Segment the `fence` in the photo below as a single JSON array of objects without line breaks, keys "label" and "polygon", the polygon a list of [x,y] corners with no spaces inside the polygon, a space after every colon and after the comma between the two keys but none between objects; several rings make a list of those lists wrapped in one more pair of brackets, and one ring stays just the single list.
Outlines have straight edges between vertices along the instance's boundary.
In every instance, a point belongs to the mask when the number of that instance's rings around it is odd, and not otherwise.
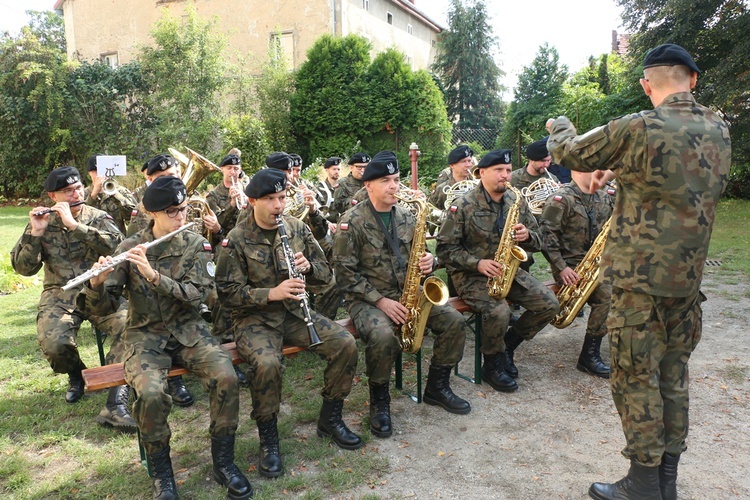
[{"label": "fence", "polygon": [[465,143],[477,143],[481,145],[484,150],[490,150],[494,149],[499,131],[498,129],[466,129],[454,128],[452,134],[452,139],[451,144],[454,145]]}]

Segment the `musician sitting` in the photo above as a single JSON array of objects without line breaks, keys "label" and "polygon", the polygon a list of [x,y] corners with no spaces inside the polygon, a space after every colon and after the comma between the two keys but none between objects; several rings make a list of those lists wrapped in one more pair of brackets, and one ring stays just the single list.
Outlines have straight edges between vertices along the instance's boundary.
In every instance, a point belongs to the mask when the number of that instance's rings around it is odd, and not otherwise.
[{"label": "musician sitting", "polygon": [[[334,254],[333,261],[338,286],[344,291],[346,307],[360,337],[366,344],[366,372],[369,381],[370,397],[370,430],[377,437],[390,437],[393,431],[390,414],[389,380],[394,362],[401,348],[396,332],[397,326],[405,324],[409,310],[399,302],[409,269],[418,263],[409,262],[412,243],[425,247],[424,236],[418,241],[414,241],[416,220],[408,209],[398,205],[396,196],[400,187],[398,163],[395,153],[384,151],[374,156],[367,166],[362,177],[369,196],[368,200],[358,204],[342,215],[334,239]],[[461,360],[468,328],[462,315],[450,306],[435,306],[430,310],[426,325],[435,335],[433,355],[424,396],[425,403],[440,406],[451,413],[466,414],[471,410],[470,404],[453,393],[449,382],[451,369]],[[419,258],[418,267],[422,274],[431,274],[435,264],[435,257],[425,251]]]},{"label": "musician sitting", "polygon": [[505,300],[497,300],[488,294],[488,277],[502,277],[509,262],[504,258],[511,249],[503,246],[501,262],[495,260],[508,220],[517,219],[516,223],[508,227],[514,242],[526,251],[540,251],[542,242],[536,221],[523,198],[512,192],[507,187],[511,174],[511,150],[493,150],[484,155],[478,165],[480,184],[470,192],[457,199],[447,211],[447,217],[438,235],[437,254],[446,267],[459,296],[475,311],[482,314],[482,351],[484,356],[483,377],[496,391],[514,392],[518,387],[514,379],[519,375],[513,360],[514,350],[525,340],[530,340],[556,315],[559,305],[554,293],[523,269],[518,269],[507,293],[508,300],[518,303],[526,309],[514,326],[507,330],[510,318],[510,310]]},{"label": "musician sitting", "polygon": [[124,234],[129,223],[133,210],[136,208],[137,202],[132,193],[125,187],[115,183],[113,192],[109,193],[103,191],[103,184],[106,178],[98,175],[97,166],[97,155],[92,155],[87,162],[87,168],[89,176],[92,181],[92,185],[86,189],[85,194],[86,203],[89,205],[109,213],[112,217],[119,230]]},{"label": "musician sitting", "polygon": [[206,200],[214,215],[209,215],[204,218],[205,227],[212,232],[212,246],[218,245],[226,234],[235,226],[239,213],[247,205],[243,205],[246,201],[242,192],[243,186],[239,180],[242,173],[241,159],[239,155],[229,154],[222,159],[219,166],[222,172],[222,181],[219,185],[206,195]]},{"label": "musician sitting", "polygon": [[[227,488],[228,499],[248,499],[253,493],[252,486],[234,463],[234,449],[239,409],[239,395],[238,382],[231,360],[210,333],[210,329],[199,313],[199,307],[205,300],[213,285],[214,265],[211,259],[211,247],[203,237],[193,232],[184,230],[164,241],[153,244],[156,239],[180,229],[186,220],[187,198],[184,182],[175,177],[159,177],[145,190],[142,204],[154,217],[148,227],[122,242],[115,253],[128,256],[121,264],[90,279],[90,288],[85,289],[87,306],[101,313],[110,312],[122,295],[128,296],[129,304],[127,327],[124,337],[126,357],[124,361],[125,379],[136,392],[137,398],[133,405],[133,415],[152,466],[153,498],[178,498],[170,456],[170,430],[167,420],[173,400],[167,393],[167,375],[172,364],[184,366],[200,378],[209,392],[211,447],[214,479]],[[98,266],[102,266],[113,259],[101,257]]]},{"label": "musician sitting", "polygon": [[526,146],[526,154],[528,161],[526,167],[514,171],[511,180],[511,185],[519,190],[530,185],[541,178],[546,177],[558,184],[560,183],[558,179],[552,173],[547,170],[551,163],[551,157],[546,146],[547,138],[545,137]]},{"label": "musician sitting", "polygon": [[[283,171],[271,168],[259,171],[251,180],[245,191],[249,199],[248,215],[229,233],[218,249],[216,281],[220,299],[231,311],[238,353],[249,366],[247,374],[253,403],[252,418],[256,420],[260,438],[260,475],[277,478],[283,471],[280,453],[277,425],[282,389],[283,345],[308,346],[315,331],[322,343],[309,349],[327,360],[327,367],[324,373],[323,402],[317,426],[318,436],[331,438],[342,449],[357,449],[364,445],[363,441],[347,427],[341,417],[344,400],[350,392],[358,355],[354,338],[336,323],[310,310],[311,325],[306,324],[303,305],[306,281],[315,284],[326,284],[332,277],[321,249],[306,226],[292,217],[282,216],[286,199],[286,176]],[[284,246],[276,220],[281,215],[288,235],[288,249]]]},{"label": "musician sitting", "polygon": [[[572,182],[564,186],[547,200],[544,211],[540,219],[540,227],[545,243],[545,256],[550,263],[555,280],[558,285],[576,286],[580,279],[574,269],[583,259],[602,228],[611,215],[613,208],[613,196],[603,190],[595,191],[590,190],[592,173],[571,171]],[[586,302],[591,306],[582,350],[577,363],[577,369],[599,377],[609,378],[610,369],[602,361],[600,351],[602,339],[607,333],[605,324],[609,309],[611,294],[611,284],[600,283],[591,294]]]},{"label": "musician sitting", "polygon": [[441,210],[445,209],[445,203],[447,195],[444,191],[445,186],[452,186],[460,181],[469,180],[473,179],[472,171],[475,165],[474,160],[474,151],[466,145],[462,145],[455,148],[449,153],[448,158],[450,173],[443,181],[439,179],[434,189],[429,198],[429,202]]}]

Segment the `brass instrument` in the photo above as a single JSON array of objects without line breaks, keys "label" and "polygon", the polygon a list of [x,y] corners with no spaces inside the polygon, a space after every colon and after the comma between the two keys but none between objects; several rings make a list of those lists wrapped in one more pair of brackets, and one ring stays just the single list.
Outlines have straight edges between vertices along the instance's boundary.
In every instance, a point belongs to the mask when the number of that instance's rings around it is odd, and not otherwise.
[{"label": "brass instrument", "polygon": [[419,262],[424,253],[426,233],[426,220],[428,213],[427,203],[424,199],[415,196],[411,197],[397,195],[398,199],[408,204],[415,204],[417,208],[417,221],[408,264],[404,289],[399,302],[409,310],[406,322],[398,329],[397,334],[402,350],[407,353],[414,354],[421,349],[427,319],[433,305],[444,305],[448,301],[449,293],[446,283],[434,276],[428,277],[424,282],[420,294],[420,285],[422,274],[419,266]]},{"label": "brass instrument", "polygon": [[[188,154],[187,161],[183,172],[182,179],[185,185],[188,196],[188,208],[186,220],[194,223],[195,227],[194,231],[198,234],[203,235],[206,239],[211,240],[211,232],[204,226],[203,217],[213,213],[205,198],[195,191],[206,177],[215,171],[221,172],[220,168],[209,160],[187,147]],[[169,152],[174,152],[171,148]]]},{"label": "brass instrument", "polygon": [[288,185],[287,189],[286,206],[285,204],[284,214],[295,218],[302,221],[307,215],[309,211],[309,206],[304,201],[304,190],[299,186]]},{"label": "brass instrument", "polygon": [[435,206],[426,200],[425,194],[419,189],[413,189],[400,182],[400,193],[397,197],[399,200],[397,204],[407,209],[417,218],[419,218],[420,207],[411,203],[412,200],[419,199],[425,203],[424,209],[427,213],[425,223],[431,230],[431,234],[437,231],[442,223],[445,216],[444,211]]},{"label": "brass instrument", "polygon": [[555,193],[562,186],[550,177],[542,177],[527,187],[522,188],[521,192],[530,208],[531,212],[536,216],[541,215],[544,209],[545,203],[549,196]]},{"label": "brass instrument", "polygon": [[557,294],[560,305],[559,311],[551,322],[553,326],[562,329],[570,325],[597,286],[600,267],[601,256],[611,224],[612,217],[610,217],[603,226],[583,259],[576,267],[574,271],[579,277],[579,281],[574,285],[563,285]]},{"label": "brass instrument", "polygon": [[113,196],[118,193],[118,183],[114,177],[107,177],[102,183],[101,189],[102,193],[108,197]]},{"label": "brass instrument", "polygon": [[241,181],[233,177],[232,178],[232,186],[237,190],[239,194],[236,201],[237,205],[236,209],[243,209],[247,207],[248,202],[248,198],[244,191],[243,186]]},{"label": "brass instrument", "polygon": [[517,225],[522,196],[519,190],[514,187],[508,182],[505,183],[507,190],[512,191],[516,197],[514,202],[507,215],[504,228],[497,251],[494,257],[494,261],[502,265],[502,274],[499,276],[495,276],[488,278],[488,283],[489,295],[497,300],[503,300],[507,295],[513,282],[520,263],[528,260],[528,255],[522,248],[515,243],[513,226]]},{"label": "brass instrument", "polygon": [[447,210],[452,206],[454,201],[459,197],[473,190],[479,183],[479,179],[469,179],[465,180],[459,181],[449,186],[447,185],[442,188],[444,193],[446,194],[446,198],[443,209]]}]

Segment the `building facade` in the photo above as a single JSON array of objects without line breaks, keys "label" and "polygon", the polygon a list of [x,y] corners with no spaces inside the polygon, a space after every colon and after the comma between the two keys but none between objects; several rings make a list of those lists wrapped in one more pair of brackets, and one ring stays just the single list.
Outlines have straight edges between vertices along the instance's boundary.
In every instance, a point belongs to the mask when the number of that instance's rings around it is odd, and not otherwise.
[{"label": "building facade", "polygon": [[[259,73],[271,46],[276,47],[279,54],[286,58],[290,68],[297,68],[305,61],[307,51],[318,37],[324,34],[341,35],[360,34],[372,42],[373,55],[392,46],[403,52],[413,68],[427,68],[434,60],[437,38],[442,28],[420,11],[411,0],[191,0],[200,18],[217,20],[217,28],[227,35],[229,47],[228,56],[234,58],[243,57],[251,73]],[[175,17],[184,15],[188,0],[57,0],[54,8],[63,14],[68,57],[85,61],[97,60],[116,66],[134,60],[141,46],[152,44],[149,33],[157,20],[168,13]]]}]

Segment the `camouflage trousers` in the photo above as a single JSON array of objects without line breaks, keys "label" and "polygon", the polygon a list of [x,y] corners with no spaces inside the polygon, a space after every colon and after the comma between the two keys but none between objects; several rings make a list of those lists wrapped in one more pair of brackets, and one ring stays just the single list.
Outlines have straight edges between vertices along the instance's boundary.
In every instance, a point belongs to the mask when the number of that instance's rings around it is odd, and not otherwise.
[{"label": "camouflage trousers", "polygon": [[216,339],[205,336],[193,347],[182,346],[172,335],[164,350],[153,349],[148,342],[138,342],[127,346],[124,363],[125,379],[137,395],[131,413],[139,429],[146,451],[150,456],[168,447],[171,434],[167,419],[172,407],[172,398],[167,391],[167,375],[172,364],[184,367],[200,378],[209,395],[210,417],[209,433],[215,437],[224,437],[234,435],[238,424],[239,402],[238,381],[231,361]]},{"label": "camouflage trousers", "polygon": [[332,320],[335,320],[339,307],[343,304],[343,293],[340,287],[337,286],[334,279],[330,284],[316,287],[308,286],[309,291],[314,294],[313,300],[314,304],[314,310],[320,314]]},{"label": "camouflage trousers", "polygon": [[213,288],[206,299],[206,306],[210,309],[212,319],[211,330],[211,334],[219,340],[222,344],[234,341],[234,335],[231,314],[231,310],[225,307],[218,299],[217,293],[215,288]]},{"label": "camouflage trousers", "polygon": [[123,353],[122,335],[125,329],[127,313],[126,308],[121,308],[116,312],[106,316],[85,315],[78,310],[70,312],[68,308],[60,305],[48,304],[39,307],[37,318],[37,339],[42,352],[55,373],[69,373],[81,369],[83,363],[80,357],[77,344],[77,335],[83,320],[89,320],[92,325],[107,335],[111,342],[109,352],[105,358],[107,364],[121,362]]},{"label": "camouflage trousers", "polygon": [[[363,302],[355,302],[349,309],[351,318],[360,337],[365,343],[366,373],[370,382],[376,384],[388,384],[395,360],[402,349],[395,334],[396,326],[385,313],[376,307]],[[450,306],[432,306],[426,325],[434,336],[433,356],[431,362],[432,366],[453,367],[462,359],[466,336],[470,331],[463,315]]]},{"label": "camouflage trousers", "polygon": [[700,291],[688,297],[658,297],[613,287],[611,307],[606,325],[610,332],[611,362],[610,384],[614,402],[620,415],[627,445],[622,452],[625,457],[648,466],[658,466],[665,451],[677,456],[686,449],[685,441],[688,433],[689,383],[688,362],[691,354],[700,340],[702,327],[701,302],[706,299]]},{"label": "camouflage trousers", "polygon": [[[284,370],[282,349],[284,345],[308,347],[310,343],[306,322],[286,311],[286,316],[280,329],[276,329],[264,324],[258,324],[239,326],[235,321],[235,333],[238,352],[248,366],[247,377],[249,381],[253,407],[251,418],[259,422],[272,420],[279,412],[282,389],[282,377]],[[322,344],[309,349],[327,361],[327,366],[324,372],[324,386],[321,393],[325,400],[343,400],[350,392],[358,358],[356,342],[352,335],[336,323],[311,310],[312,320]]]},{"label": "camouflage trousers", "polygon": [[515,282],[511,286],[507,298],[508,302],[518,304],[526,310],[515,323],[512,328],[523,340],[530,340],[554,318],[559,309],[559,302],[555,294],[544,284],[534,279],[527,289]]}]

